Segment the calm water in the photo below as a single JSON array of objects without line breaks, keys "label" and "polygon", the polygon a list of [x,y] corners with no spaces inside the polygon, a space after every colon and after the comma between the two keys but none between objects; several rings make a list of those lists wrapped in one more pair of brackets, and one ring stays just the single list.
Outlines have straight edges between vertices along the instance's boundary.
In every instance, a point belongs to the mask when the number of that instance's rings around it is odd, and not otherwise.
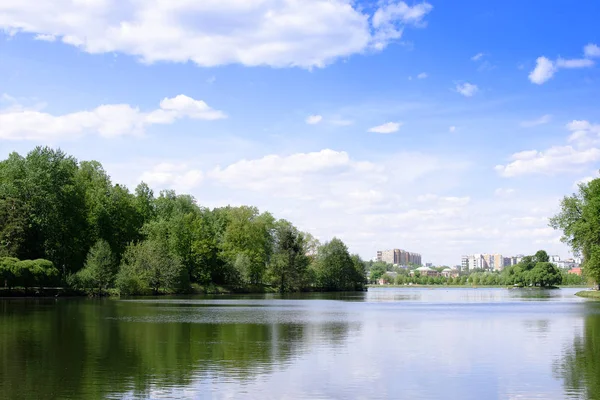
[{"label": "calm water", "polygon": [[183,398],[190,399],[478,399],[550,399],[579,398],[600,399],[600,302],[576,298],[574,288],[544,292],[498,289],[399,289],[381,288],[366,293],[285,297],[268,296],[126,300],[0,300],[0,398],[16,399]]}]

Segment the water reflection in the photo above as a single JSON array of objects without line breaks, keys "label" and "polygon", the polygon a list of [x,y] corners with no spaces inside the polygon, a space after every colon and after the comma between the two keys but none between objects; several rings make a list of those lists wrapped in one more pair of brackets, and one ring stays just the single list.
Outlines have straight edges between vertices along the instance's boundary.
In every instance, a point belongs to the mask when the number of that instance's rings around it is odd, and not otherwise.
[{"label": "water reflection", "polygon": [[[297,315],[306,311],[296,311],[296,320],[308,323],[283,323],[276,318],[270,323],[265,323],[263,308],[251,309],[240,322],[235,320],[239,310],[225,318],[229,322],[197,323],[188,318],[194,308],[188,306],[182,311],[177,307],[159,307],[151,303],[141,306],[139,302],[95,301],[65,301],[3,302],[0,327],[0,397],[9,399],[32,398],[90,398],[121,397],[126,393],[137,398],[149,398],[155,388],[185,387],[191,383],[208,377],[243,382],[286,365],[290,359],[315,346],[330,347],[343,344],[351,330],[359,329],[358,325],[328,318],[321,323],[306,315]],[[196,307],[197,314],[217,314],[216,308]],[[173,312],[167,320],[168,308]],[[231,308],[225,308],[225,314],[230,313]]]},{"label": "water reflection", "polygon": [[495,289],[374,289],[366,293],[306,294],[287,296],[267,296],[135,299],[125,300],[0,300],[0,399],[194,398],[327,399],[336,398],[405,399],[476,399],[539,398],[598,398],[600,346],[600,304],[574,297],[575,290],[539,291]]},{"label": "water reflection", "polygon": [[554,367],[555,376],[563,380],[566,395],[570,398],[583,399],[596,399],[600,398],[600,313],[600,308],[595,306],[589,305],[593,312],[585,317],[582,333],[577,335],[570,346],[565,349],[563,355],[556,363]]}]

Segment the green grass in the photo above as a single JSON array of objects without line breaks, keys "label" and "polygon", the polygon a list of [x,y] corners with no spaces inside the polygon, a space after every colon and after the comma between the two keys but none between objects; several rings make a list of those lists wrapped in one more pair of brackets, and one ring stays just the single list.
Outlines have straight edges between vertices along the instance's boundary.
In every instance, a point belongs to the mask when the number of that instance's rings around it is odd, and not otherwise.
[{"label": "green grass", "polygon": [[576,293],[576,295],[580,297],[596,299],[600,300],[600,291],[596,290],[584,290],[586,291],[581,291]]}]

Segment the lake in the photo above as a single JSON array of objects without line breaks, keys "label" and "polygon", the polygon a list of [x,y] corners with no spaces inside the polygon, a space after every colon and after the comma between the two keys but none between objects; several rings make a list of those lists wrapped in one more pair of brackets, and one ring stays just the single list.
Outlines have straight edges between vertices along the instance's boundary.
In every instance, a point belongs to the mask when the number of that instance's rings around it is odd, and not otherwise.
[{"label": "lake", "polygon": [[548,290],[388,288],[372,288],[366,293],[230,296],[117,300],[63,299],[0,299],[0,399],[98,399],[102,398],[261,399],[594,399],[600,398],[600,303],[573,296],[578,289]]}]

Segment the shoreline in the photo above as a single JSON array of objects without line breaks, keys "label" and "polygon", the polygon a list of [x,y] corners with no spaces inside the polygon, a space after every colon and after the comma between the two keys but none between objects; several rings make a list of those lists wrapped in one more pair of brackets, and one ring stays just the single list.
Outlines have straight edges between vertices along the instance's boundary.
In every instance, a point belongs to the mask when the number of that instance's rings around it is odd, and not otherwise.
[{"label": "shoreline", "polygon": [[596,300],[600,300],[600,291],[598,290],[586,290],[578,292],[574,294],[579,297],[592,299]]}]

